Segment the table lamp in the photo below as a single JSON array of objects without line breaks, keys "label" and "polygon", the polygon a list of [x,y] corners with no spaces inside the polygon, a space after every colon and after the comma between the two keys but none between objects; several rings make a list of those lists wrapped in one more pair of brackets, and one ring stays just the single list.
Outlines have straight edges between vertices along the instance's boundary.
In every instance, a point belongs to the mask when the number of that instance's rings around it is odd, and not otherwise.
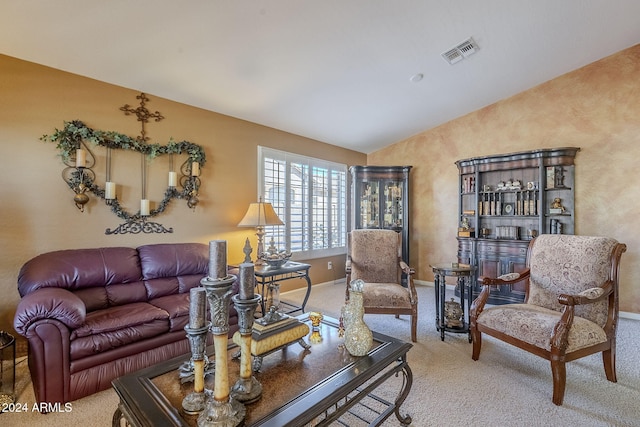
[{"label": "table lamp", "polygon": [[261,258],[264,252],[264,244],[263,239],[265,234],[264,229],[265,226],[283,225],[284,224],[276,213],[271,203],[267,203],[262,201],[261,197],[258,202],[251,203],[245,215],[238,225],[240,227],[255,227],[258,240],[258,244],[255,265],[261,265],[265,262]]}]

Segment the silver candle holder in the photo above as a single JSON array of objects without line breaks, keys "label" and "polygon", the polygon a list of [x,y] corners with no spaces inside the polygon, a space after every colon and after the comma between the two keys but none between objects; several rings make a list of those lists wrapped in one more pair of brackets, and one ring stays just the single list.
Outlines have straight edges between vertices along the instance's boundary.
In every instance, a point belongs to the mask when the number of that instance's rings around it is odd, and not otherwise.
[{"label": "silver candle holder", "polygon": [[240,376],[232,388],[231,392],[231,396],[235,399],[246,404],[252,403],[258,400],[262,394],[262,385],[252,374],[251,345],[254,318],[254,314],[257,306],[261,299],[261,295],[256,295],[249,299],[242,299],[240,295],[233,295],[232,300],[238,314],[240,341]]},{"label": "silver candle holder", "polygon": [[[228,275],[221,278],[215,278],[206,277],[201,280],[201,285],[205,288],[211,316],[210,330],[213,336],[215,355],[215,370],[214,391],[205,390],[205,408],[199,415],[197,425],[201,427],[235,427],[243,422],[246,412],[244,405],[230,396],[228,372],[228,356],[227,352],[229,325],[229,312],[230,300],[233,292],[231,288],[237,276]],[[218,270],[210,268],[210,274]]]},{"label": "silver candle holder", "polygon": [[183,409],[187,414],[194,415],[199,413],[204,410],[205,406],[204,380],[205,374],[205,368],[208,361],[205,354],[206,340],[209,325],[199,328],[191,328],[188,324],[184,328],[190,343],[192,356],[189,364],[193,367],[193,372],[194,390],[185,397],[182,402]]}]

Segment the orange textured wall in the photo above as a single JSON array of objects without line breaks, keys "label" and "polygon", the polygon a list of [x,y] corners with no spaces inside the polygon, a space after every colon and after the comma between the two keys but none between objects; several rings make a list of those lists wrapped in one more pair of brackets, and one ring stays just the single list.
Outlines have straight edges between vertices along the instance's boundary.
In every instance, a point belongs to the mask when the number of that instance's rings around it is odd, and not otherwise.
[{"label": "orange textured wall", "polygon": [[[228,240],[228,260],[232,263],[242,262],[244,240],[248,237],[256,248],[255,230],[237,227],[248,206],[257,196],[257,146],[261,145],[351,165],[366,163],[366,155],[252,123],[174,102],[150,94],[146,107],[152,112],[157,110],[166,118],[159,122],[151,122],[145,127],[151,143],[165,144],[171,138],[177,141],[186,140],[204,147],[208,161],[202,170],[201,204],[194,210],[189,209],[184,201],[174,201],[165,212],[153,220],[175,230],[172,234],[105,235],[105,230],[123,223],[102,202],[93,197],[82,214],[72,203],[73,194],[61,178],[62,164],[54,143],[39,141],[40,137],[64,126],[64,121],[81,120],[91,128],[122,133],[134,137],[140,135],[140,124],[134,116],[126,116],[118,109],[126,103],[137,108],[139,91],[116,86],[1,55],[0,57],[0,268],[0,330],[12,331],[12,321],[19,298],[16,283],[19,269],[25,261],[40,253],[59,249],[122,246],[136,247],[143,244],[173,242],[207,242],[213,239]],[[119,150],[114,152],[113,167],[118,169],[114,180],[120,184],[118,196],[126,209],[134,214],[139,209],[140,189],[140,156]],[[312,283],[320,283],[344,278],[344,256],[310,260]],[[159,158],[149,163],[149,197],[156,208],[166,189],[168,165],[166,158]],[[283,290],[307,285],[302,279],[283,283]],[[101,184],[105,173],[103,158],[95,170]],[[332,261],[335,269],[327,270],[327,261]]]},{"label": "orange textured wall", "polygon": [[628,248],[622,259],[620,305],[621,310],[640,314],[640,235],[637,231],[636,221],[640,212],[640,78],[640,44],[628,49],[433,129],[421,133],[368,155],[368,164],[412,165],[411,248],[412,264],[417,270],[417,279],[434,280],[429,264],[433,262],[455,260],[456,254],[458,172],[454,162],[459,159],[540,148],[575,146],[582,147],[576,158],[576,234],[609,236],[627,244]]}]

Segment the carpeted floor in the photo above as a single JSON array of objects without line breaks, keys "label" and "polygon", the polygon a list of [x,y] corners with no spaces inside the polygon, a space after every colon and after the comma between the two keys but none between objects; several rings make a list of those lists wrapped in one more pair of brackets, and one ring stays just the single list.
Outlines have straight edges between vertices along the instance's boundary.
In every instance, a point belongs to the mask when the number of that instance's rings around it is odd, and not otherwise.
[{"label": "carpeted floor", "polygon": [[[412,426],[478,426],[482,425],[513,426],[640,426],[640,334],[640,321],[621,318],[618,331],[617,366],[618,383],[611,383],[606,380],[600,355],[593,355],[568,364],[566,393],[563,406],[559,407],[551,403],[552,385],[550,368],[547,361],[488,337],[483,340],[483,350],[478,361],[471,361],[471,347],[465,334],[448,334],[442,342],[434,324],[434,288],[429,286],[417,286],[419,297],[418,341],[411,350],[408,357],[414,379],[411,392],[401,411],[413,417]],[[26,412],[0,414],[0,426],[109,426],[118,402],[115,392],[108,390],[71,403],[70,411],[41,415],[32,411],[34,398],[25,360],[18,365],[18,402],[26,407]],[[338,317],[344,296],[344,283],[314,286],[307,308],[320,311],[327,315]],[[410,342],[409,318],[396,319],[392,316],[368,315],[364,319],[372,329]],[[302,301],[303,291],[296,291],[283,295],[283,299]],[[394,426],[400,425],[393,416],[383,425]],[[392,390],[381,390],[388,397],[393,397]]]}]

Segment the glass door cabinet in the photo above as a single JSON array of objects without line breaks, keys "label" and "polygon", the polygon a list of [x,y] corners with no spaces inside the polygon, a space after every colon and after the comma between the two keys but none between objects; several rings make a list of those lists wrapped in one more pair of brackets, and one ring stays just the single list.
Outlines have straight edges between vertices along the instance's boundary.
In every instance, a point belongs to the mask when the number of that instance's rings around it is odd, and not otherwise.
[{"label": "glass door cabinet", "polygon": [[350,168],[352,183],[352,229],[390,229],[402,234],[402,259],[409,264],[409,172],[413,166],[353,166]]}]

